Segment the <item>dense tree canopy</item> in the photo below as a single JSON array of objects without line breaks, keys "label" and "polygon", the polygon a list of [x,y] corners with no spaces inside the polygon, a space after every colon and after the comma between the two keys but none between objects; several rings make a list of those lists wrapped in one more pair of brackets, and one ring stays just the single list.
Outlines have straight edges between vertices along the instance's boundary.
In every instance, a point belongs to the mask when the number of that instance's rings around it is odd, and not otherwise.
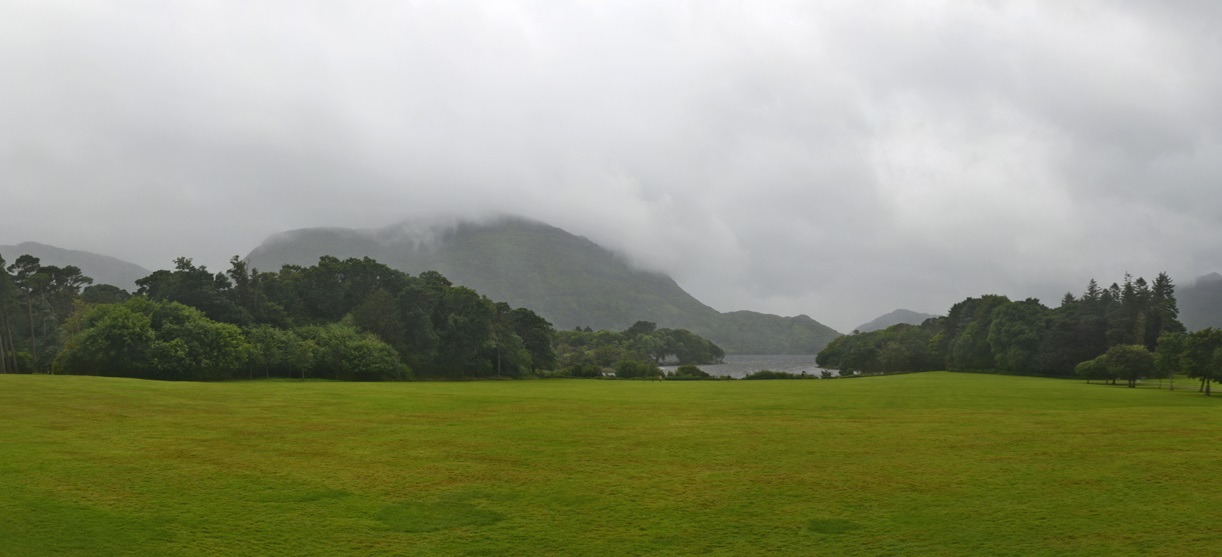
[{"label": "dense tree canopy", "polygon": [[232,377],[313,377],[359,380],[404,379],[415,369],[417,375],[443,377],[517,376],[555,367],[554,330],[549,322],[528,309],[497,304],[469,288],[456,286],[435,271],[412,277],[368,258],[343,260],[324,256],[313,267],[286,266],[276,272],[260,272],[234,256],[227,271],[216,274],[184,257],[176,259],[172,270],[159,270],[139,280],[136,297],[108,284],[81,289],[92,281],[74,267],[42,266],[37,258],[23,256],[9,266],[0,260],[0,371],[51,371],[175,379],[220,379]]},{"label": "dense tree canopy", "polygon": [[[896,325],[880,331],[840,336],[816,356],[819,365],[847,372],[875,373],[946,368],[953,370],[996,370],[1001,372],[1101,379],[1120,377],[1133,382],[1139,377],[1164,376],[1185,361],[1180,355],[1160,356],[1159,365],[1138,358],[1135,345],[1147,354],[1157,346],[1165,345],[1164,350],[1188,351],[1181,346],[1192,342],[1174,340],[1185,330],[1179,321],[1172,280],[1164,272],[1151,283],[1125,275],[1123,283],[1102,288],[1092,279],[1082,295],[1065,294],[1058,308],[1048,308],[1035,299],[1012,301],[1002,296],[990,295],[967,299],[952,306],[946,316],[930,319],[919,326]],[[1200,339],[1201,346],[1183,369],[1196,377],[1209,373],[1208,341]],[[1129,346],[1119,351],[1109,371],[1107,358],[1098,359],[1115,346]]]},{"label": "dense tree canopy", "polygon": [[[36,257],[22,256],[10,264],[0,259],[0,372],[53,372],[194,380],[265,377],[324,378],[350,380],[400,380],[412,377],[517,377],[560,367],[570,376],[598,376],[611,367],[628,376],[652,376],[661,363],[708,364],[722,361],[723,349],[688,330],[662,328],[643,320],[621,332],[580,329],[557,333],[549,322],[529,309],[495,302],[432,271],[413,277],[370,259],[322,257],[313,267],[287,266],[275,272],[260,272],[235,256],[226,272],[215,274],[185,258],[175,259],[174,269],[157,271],[140,280],[135,297],[111,285],[95,285],[75,267],[44,266]],[[1170,278],[1161,273],[1152,283],[1126,275],[1122,283],[1102,288],[1092,279],[1081,296],[1066,294],[1058,308],[1048,308],[1035,299],[1015,301],[994,294],[963,300],[942,317],[837,338],[817,355],[818,364],[850,374],[941,369],[1001,371],[1128,381],[1184,373],[1201,381],[1201,391],[1222,377],[1222,332],[1213,329],[1184,333]]]},{"label": "dense tree canopy", "polygon": [[712,342],[684,329],[657,328],[653,323],[641,321],[623,332],[603,331],[563,331],[556,334],[556,356],[559,367],[566,368],[589,364],[605,367],[614,367],[619,361],[630,360],[652,362],[655,366],[667,362],[682,364],[711,364],[721,362],[725,356],[724,351]]},{"label": "dense tree canopy", "polygon": [[138,297],[119,304],[103,304],[90,309],[81,316],[80,331],[71,337],[54,363],[53,370],[58,373],[101,375],[183,380],[213,380],[230,378],[245,365],[250,347],[238,326],[209,320],[201,311],[176,302],[167,302]]},{"label": "dense tree canopy", "polygon": [[0,258],[0,371],[30,372],[47,370],[63,345],[62,327],[74,310],[82,288],[92,283],[92,279],[82,274],[79,268],[70,265],[63,267],[43,265],[37,257],[22,254],[8,267]]}]

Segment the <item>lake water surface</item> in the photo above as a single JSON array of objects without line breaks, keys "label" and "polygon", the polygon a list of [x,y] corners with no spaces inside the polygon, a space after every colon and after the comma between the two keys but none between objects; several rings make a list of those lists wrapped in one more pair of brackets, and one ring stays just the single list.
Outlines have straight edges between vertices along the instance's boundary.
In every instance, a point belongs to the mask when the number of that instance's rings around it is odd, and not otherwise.
[{"label": "lake water surface", "polygon": [[[817,366],[814,355],[726,355],[724,363],[712,365],[700,365],[699,368],[708,373],[715,376],[725,375],[740,378],[752,372],[763,370],[769,370],[799,374],[804,371],[808,374],[819,376],[823,370]],[[661,366],[664,371],[673,372],[678,366]],[[836,370],[829,370],[835,375]]]}]

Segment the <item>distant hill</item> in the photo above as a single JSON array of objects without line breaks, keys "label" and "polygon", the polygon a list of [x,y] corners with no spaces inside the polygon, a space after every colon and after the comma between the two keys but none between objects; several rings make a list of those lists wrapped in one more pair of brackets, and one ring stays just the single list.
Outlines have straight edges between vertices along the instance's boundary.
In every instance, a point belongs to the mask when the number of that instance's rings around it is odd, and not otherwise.
[{"label": "distant hill", "polygon": [[1211,273],[1197,279],[1194,285],[1185,287],[1181,286],[1176,288],[1176,297],[1180,314],[1179,318],[1190,332],[1208,327],[1222,328],[1222,276],[1217,273]]},{"label": "distant hill", "polygon": [[867,332],[884,329],[893,325],[903,323],[917,325],[921,324],[927,319],[939,316],[903,309],[898,309],[876,318],[855,328],[855,330],[862,332]]},{"label": "distant hill", "polygon": [[136,289],[135,281],[149,275],[151,271],[132,263],[115,258],[86,251],[70,250],[33,242],[25,242],[15,245],[0,245],[0,253],[6,261],[6,265],[11,265],[18,256],[28,254],[39,258],[42,265],[51,265],[61,267],[72,265],[80,268],[83,274],[93,279],[95,284],[110,284],[132,292]]},{"label": "distant hill", "polygon": [[589,326],[594,329],[622,330],[639,320],[653,321],[660,327],[689,329],[717,343],[730,353],[814,354],[839,334],[807,316],[785,317],[743,311],[723,314],[693,298],[668,276],[635,268],[627,260],[587,239],[546,224],[514,217],[504,217],[490,221],[437,224],[406,223],[374,230],[323,228],[304,229],[273,235],[246,257],[250,265],[261,270],[277,270],[285,264],[312,266],[322,254],[343,258],[368,256],[411,275],[435,269],[457,284],[468,286],[493,299],[534,310],[561,329]]}]

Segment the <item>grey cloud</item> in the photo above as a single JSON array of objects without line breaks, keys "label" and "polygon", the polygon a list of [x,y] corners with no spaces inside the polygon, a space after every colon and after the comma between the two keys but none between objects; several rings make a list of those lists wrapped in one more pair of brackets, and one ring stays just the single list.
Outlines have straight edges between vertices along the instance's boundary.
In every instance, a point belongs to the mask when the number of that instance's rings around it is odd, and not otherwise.
[{"label": "grey cloud", "polygon": [[966,296],[992,292],[1051,301],[1094,277],[1110,283],[1126,271],[1149,276],[1166,269],[1180,282],[1221,267],[1222,149],[1222,73],[1215,62],[1222,11],[1211,2],[1131,2],[990,2],[657,2],[575,3],[495,1],[344,3],[321,2],[95,3],[18,1],[0,9],[0,183],[4,183],[0,244],[31,240],[106,253],[154,267],[186,254],[216,267],[277,231],[313,226],[380,227],[413,216],[518,213],[552,223],[627,253],[642,265],[667,271],[694,294],[718,308],[807,314],[842,330],[898,307],[937,313]]}]

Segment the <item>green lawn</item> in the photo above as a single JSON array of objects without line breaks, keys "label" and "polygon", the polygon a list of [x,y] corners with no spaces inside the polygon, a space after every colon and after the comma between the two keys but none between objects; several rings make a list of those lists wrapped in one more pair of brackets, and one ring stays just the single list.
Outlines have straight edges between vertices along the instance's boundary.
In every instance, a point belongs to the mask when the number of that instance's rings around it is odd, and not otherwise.
[{"label": "green lawn", "polygon": [[575,380],[376,384],[297,382],[174,383],[85,377],[0,375],[0,555],[218,555],[916,555],[949,556],[1016,555],[1181,556],[1222,554],[1222,397],[1045,379],[965,374],[929,373],[832,381],[651,382]]}]

